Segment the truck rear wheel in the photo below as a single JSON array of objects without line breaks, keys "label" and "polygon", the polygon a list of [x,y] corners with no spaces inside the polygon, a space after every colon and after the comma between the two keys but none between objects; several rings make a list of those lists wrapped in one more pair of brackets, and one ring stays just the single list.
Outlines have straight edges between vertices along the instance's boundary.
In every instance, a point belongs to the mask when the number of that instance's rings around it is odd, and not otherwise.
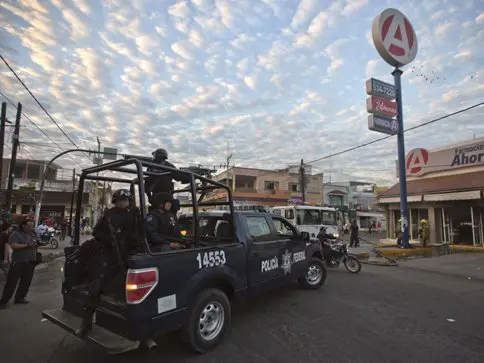
[{"label": "truck rear wheel", "polygon": [[185,323],[181,331],[183,340],[188,344],[191,349],[198,353],[204,353],[214,348],[219,344],[230,329],[231,323],[231,305],[225,293],[218,289],[210,288],[200,292],[195,301],[191,306]]},{"label": "truck rear wheel", "polygon": [[313,257],[310,261],[308,267],[306,274],[298,279],[299,284],[304,288],[314,290],[319,288],[324,285],[326,278],[327,274],[327,270],[325,265],[324,265],[323,261],[318,258]]}]

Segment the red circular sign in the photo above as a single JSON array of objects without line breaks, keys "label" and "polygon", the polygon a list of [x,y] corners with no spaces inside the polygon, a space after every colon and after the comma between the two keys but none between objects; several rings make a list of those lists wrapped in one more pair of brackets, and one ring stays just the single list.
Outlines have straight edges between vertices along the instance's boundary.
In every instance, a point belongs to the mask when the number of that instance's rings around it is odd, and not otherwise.
[{"label": "red circular sign", "polygon": [[422,172],[427,165],[429,158],[428,150],[421,148],[415,149],[409,152],[407,156],[406,164],[407,174],[410,175],[416,175]]},{"label": "red circular sign", "polygon": [[414,60],[416,56],[418,48],[416,34],[410,22],[399,10],[389,8],[385,10],[379,15],[375,19],[372,25],[372,35],[373,41],[377,50],[383,59],[392,66],[399,67],[408,64]]}]

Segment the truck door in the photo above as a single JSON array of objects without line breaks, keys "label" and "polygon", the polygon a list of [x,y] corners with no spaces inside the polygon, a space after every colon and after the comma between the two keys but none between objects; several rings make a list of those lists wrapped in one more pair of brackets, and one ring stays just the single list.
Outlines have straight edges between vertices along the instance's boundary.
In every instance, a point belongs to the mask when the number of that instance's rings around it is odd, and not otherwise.
[{"label": "truck door", "polygon": [[270,217],[264,214],[248,214],[243,216],[246,223],[248,238],[248,250],[249,260],[248,265],[249,283],[252,293],[256,294],[268,289],[279,284],[284,275],[280,265],[280,260],[284,246],[275,238]]},{"label": "truck door", "polygon": [[306,253],[305,255],[306,243],[303,237],[298,232],[294,226],[286,220],[279,217],[273,216],[273,225],[280,246],[282,246],[283,251],[281,265],[285,279],[291,279],[295,277],[299,277],[306,273],[307,268]]}]

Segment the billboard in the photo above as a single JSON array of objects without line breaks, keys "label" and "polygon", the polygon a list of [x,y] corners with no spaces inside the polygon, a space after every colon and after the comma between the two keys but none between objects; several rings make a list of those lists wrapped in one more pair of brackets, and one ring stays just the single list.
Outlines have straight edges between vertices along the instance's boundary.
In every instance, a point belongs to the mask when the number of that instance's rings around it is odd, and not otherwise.
[{"label": "billboard", "polygon": [[470,142],[433,150],[429,150],[422,148],[417,148],[408,152],[406,158],[406,172],[408,177],[417,177],[434,172],[452,170],[468,167],[479,166],[484,166],[484,138],[468,141]]}]

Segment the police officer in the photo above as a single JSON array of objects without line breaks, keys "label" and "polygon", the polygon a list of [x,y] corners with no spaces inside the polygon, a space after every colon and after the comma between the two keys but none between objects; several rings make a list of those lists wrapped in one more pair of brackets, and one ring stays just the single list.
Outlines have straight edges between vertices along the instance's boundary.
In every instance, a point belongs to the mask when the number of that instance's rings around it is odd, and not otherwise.
[{"label": "police officer", "polygon": [[172,242],[167,238],[180,238],[181,236],[179,227],[176,220],[175,216],[172,212],[172,203],[173,199],[171,194],[164,192],[156,194],[153,198],[152,209],[147,217],[147,237],[148,241],[154,249],[164,252],[182,247],[179,243]]},{"label": "police officer", "polygon": [[[134,198],[130,191],[126,189],[119,189],[114,192],[111,201],[114,207],[105,211],[105,215],[97,223],[93,230],[93,236],[100,241],[107,241],[111,239],[113,231],[120,247],[121,256],[124,260],[128,255],[133,253],[137,248],[136,244],[138,236],[138,223],[140,215],[140,210],[134,206]],[[111,225],[112,229],[110,228],[109,224]]]},{"label": "police officer", "polygon": [[[182,173],[172,172],[157,176],[149,176],[145,182],[145,191],[148,196],[149,203],[153,204],[153,196],[158,193],[163,192],[173,194],[174,190],[174,186],[173,179],[183,183],[190,183],[190,179]],[[168,153],[165,149],[159,148],[152,153],[153,157],[152,162],[161,165],[176,169],[174,165],[167,161],[168,157]],[[180,209],[178,200],[174,199],[172,202],[172,211],[175,216],[177,212]],[[164,171],[150,166],[147,171],[164,173]]]},{"label": "police officer", "polygon": [[93,232],[94,240],[86,241],[81,247],[81,255],[88,255],[85,262],[89,279],[88,296],[81,326],[75,333],[79,336],[83,336],[92,328],[92,317],[99,305],[103,291],[107,284],[113,280],[116,275],[126,267],[126,257],[130,254],[136,252],[137,232],[137,224],[139,213],[138,208],[130,208],[135,200],[129,190],[121,189],[114,192],[112,198],[113,208],[107,210],[104,215],[98,222],[94,228]]},{"label": "police officer", "polygon": [[353,221],[350,227],[350,247],[359,247],[359,228],[356,220],[353,220]]}]

